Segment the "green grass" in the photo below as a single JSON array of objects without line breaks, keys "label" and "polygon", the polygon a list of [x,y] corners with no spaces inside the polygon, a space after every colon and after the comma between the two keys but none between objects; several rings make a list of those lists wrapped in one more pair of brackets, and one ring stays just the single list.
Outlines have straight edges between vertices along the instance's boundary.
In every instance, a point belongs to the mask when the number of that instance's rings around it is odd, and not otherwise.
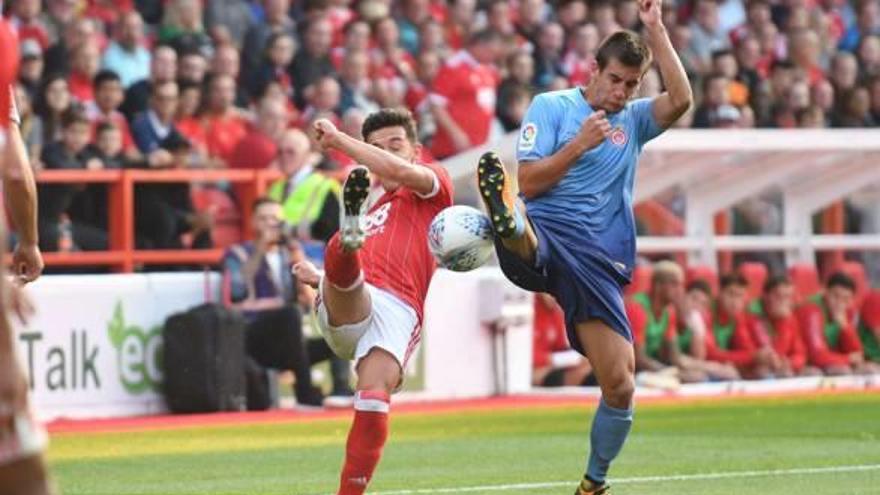
[{"label": "green grass", "polygon": [[[321,420],[307,423],[242,425],[128,433],[64,435],[54,438],[49,456],[63,494],[126,494],[328,494],[334,490],[348,426],[348,420]],[[618,478],[705,473],[880,464],[880,395],[820,396],[810,399],[725,401],[683,405],[646,405],[638,408],[634,430],[611,475]],[[497,491],[477,490],[466,493],[570,494],[583,469],[591,412],[580,408],[527,408],[529,409],[400,416],[392,419],[392,436],[370,490],[379,491],[572,481],[571,485]],[[880,470],[845,473],[796,474],[719,479],[621,483],[615,486],[614,495],[665,494],[726,495],[733,494],[851,495],[880,493]]]}]

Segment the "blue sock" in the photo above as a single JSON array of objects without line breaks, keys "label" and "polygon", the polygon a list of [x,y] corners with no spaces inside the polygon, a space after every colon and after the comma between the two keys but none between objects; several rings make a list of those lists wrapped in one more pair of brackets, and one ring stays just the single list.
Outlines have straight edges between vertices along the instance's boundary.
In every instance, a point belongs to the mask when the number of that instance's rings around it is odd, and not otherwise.
[{"label": "blue sock", "polygon": [[633,419],[633,409],[616,409],[607,405],[604,400],[600,400],[600,404],[594,417],[590,436],[591,444],[591,450],[586,475],[589,479],[597,483],[604,483],[610,464],[620,452],[630,431]]}]

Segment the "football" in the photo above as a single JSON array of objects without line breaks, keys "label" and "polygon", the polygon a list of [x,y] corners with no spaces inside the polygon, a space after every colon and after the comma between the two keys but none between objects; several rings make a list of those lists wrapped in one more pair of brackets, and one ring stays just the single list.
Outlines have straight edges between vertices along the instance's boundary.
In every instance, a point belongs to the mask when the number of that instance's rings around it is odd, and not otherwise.
[{"label": "football", "polygon": [[472,207],[461,205],[454,205],[443,210],[435,216],[429,228],[428,237],[429,248],[439,266],[458,272],[470,271],[484,264],[490,257],[494,250],[492,228],[490,220],[484,213]]}]

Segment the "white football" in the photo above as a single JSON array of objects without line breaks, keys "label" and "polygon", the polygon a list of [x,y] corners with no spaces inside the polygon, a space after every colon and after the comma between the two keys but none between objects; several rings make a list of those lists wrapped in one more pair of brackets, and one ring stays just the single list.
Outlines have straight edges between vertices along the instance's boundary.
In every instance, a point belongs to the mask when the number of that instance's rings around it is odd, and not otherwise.
[{"label": "white football", "polygon": [[443,210],[435,216],[429,228],[428,235],[429,248],[439,266],[458,272],[470,271],[484,264],[491,256],[494,250],[493,233],[490,219],[480,211],[472,207],[461,205],[454,205]]}]

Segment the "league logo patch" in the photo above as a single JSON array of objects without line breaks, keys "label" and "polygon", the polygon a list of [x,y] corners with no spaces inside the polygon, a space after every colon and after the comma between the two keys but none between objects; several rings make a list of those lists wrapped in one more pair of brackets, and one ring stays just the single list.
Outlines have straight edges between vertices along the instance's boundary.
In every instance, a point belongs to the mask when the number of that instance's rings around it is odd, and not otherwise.
[{"label": "league logo patch", "polygon": [[519,150],[531,150],[535,145],[538,131],[537,126],[533,123],[529,123],[524,125],[521,132],[519,143]]},{"label": "league logo patch", "polygon": [[626,144],[627,140],[627,136],[625,132],[622,127],[618,127],[613,129],[611,133],[610,138],[611,143],[617,146],[622,146]]}]

